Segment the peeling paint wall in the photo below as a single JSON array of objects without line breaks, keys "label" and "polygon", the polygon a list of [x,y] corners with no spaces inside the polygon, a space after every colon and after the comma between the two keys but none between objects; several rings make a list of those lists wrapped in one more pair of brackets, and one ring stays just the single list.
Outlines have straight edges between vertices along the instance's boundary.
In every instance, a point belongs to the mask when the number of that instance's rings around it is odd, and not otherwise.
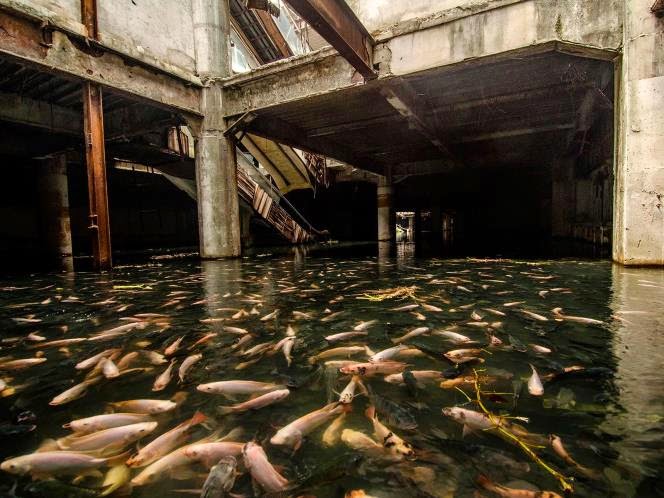
[{"label": "peeling paint wall", "polygon": [[[193,73],[195,69],[194,31],[191,0],[98,0],[99,29],[102,41],[108,37],[119,39],[133,44],[139,52],[144,51],[159,58],[164,62],[189,71]],[[67,2],[72,0],[57,0]]]}]

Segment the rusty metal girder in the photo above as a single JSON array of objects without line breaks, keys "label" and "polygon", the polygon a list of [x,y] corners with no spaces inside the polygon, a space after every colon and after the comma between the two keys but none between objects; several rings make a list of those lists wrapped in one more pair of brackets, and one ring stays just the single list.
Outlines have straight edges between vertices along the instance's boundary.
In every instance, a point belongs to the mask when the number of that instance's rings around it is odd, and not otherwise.
[{"label": "rusty metal girder", "polygon": [[104,132],[102,94],[100,86],[86,81],[83,86],[85,148],[88,180],[89,210],[90,229],[92,238],[94,267],[98,270],[108,270],[112,267],[110,227],[107,188],[104,142]]},{"label": "rusty metal girder", "polygon": [[98,21],[97,14],[97,0],[81,0],[81,9],[82,21],[86,28],[89,38],[97,40],[99,39]]},{"label": "rusty metal girder", "polygon": [[333,47],[366,79],[372,79],[378,77],[373,67],[373,54],[374,40],[344,0],[287,0],[291,7]]}]

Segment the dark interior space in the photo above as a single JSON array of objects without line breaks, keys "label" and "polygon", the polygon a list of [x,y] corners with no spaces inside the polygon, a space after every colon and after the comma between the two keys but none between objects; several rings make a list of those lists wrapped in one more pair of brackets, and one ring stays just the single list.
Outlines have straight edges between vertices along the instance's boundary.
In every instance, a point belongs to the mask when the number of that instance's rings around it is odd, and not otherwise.
[{"label": "dark interior space", "polygon": [[340,182],[332,183],[327,189],[293,191],[286,196],[318,230],[328,230],[332,239],[343,241],[372,241],[376,239],[376,188],[374,184],[367,182]]}]

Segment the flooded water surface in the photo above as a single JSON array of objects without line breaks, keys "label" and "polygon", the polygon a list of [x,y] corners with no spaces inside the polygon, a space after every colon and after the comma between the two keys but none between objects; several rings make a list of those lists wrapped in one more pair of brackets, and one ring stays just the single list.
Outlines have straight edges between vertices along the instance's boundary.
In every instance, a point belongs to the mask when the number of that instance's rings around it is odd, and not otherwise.
[{"label": "flooded water surface", "polygon": [[[584,497],[664,497],[664,271],[620,268],[608,262],[415,259],[402,254],[395,259],[368,257],[270,257],[225,261],[160,262],[116,268],[111,274],[50,274],[0,280],[2,330],[0,424],[1,449],[0,496],[199,496],[210,468],[227,455],[236,457],[237,475],[232,472],[233,459],[225,459],[213,472],[218,485],[207,483],[208,496],[237,495],[423,497],[535,496],[538,489]],[[134,413],[121,423],[118,418],[96,419],[91,429],[71,421],[113,412]],[[263,384],[208,384],[235,380],[257,381]],[[185,444],[218,442],[193,451]],[[144,399],[167,401],[134,403],[119,402]],[[513,490],[532,490],[532,494],[513,494]]]}]

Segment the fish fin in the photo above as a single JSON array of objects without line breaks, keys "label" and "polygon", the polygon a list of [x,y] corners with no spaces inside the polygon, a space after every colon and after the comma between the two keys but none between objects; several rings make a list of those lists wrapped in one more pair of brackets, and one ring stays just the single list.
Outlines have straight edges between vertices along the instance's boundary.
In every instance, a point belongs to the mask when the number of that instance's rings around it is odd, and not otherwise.
[{"label": "fish fin", "polygon": [[359,376],[355,376],[353,377],[357,377],[356,382],[358,386],[364,395],[368,396],[369,394],[369,392],[366,385],[364,383]]},{"label": "fish fin", "polygon": [[474,433],[475,431],[468,426],[469,425],[464,424],[463,427],[462,433],[462,437],[465,437]]},{"label": "fish fin", "polygon": [[227,415],[233,413],[236,409],[232,406],[221,406],[217,407],[217,413],[220,415]]},{"label": "fish fin", "polygon": [[107,466],[114,466],[124,464],[128,459],[131,455],[133,450],[131,449],[117,455],[108,457],[104,459]]},{"label": "fish fin", "polygon": [[374,406],[373,405],[369,405],[365,412],[366,417],[372,420],[375,418],[376,418],[376,411]]},{"label": "fish fin", "polygon": [[[297,452],[302,445],[303,440],[301,436],[296,440],[296,441],[293,447],[293,451],[291,456],[294,456],[295,452]],[[282,473],[284,471],[282,470],[278,472]]]},{"label": "fish fin", "polygon": [[367,355],[368,356],[372,356],[376,354],[375,352],[371,350],[368,346],[365,346],[365,351]]},{"label": "fish fin", "polygon": [[87,477],[101,478],[104,476],[102,472],[97,469],[86,469],[81,471],[72,482],[74,484],[80,482]]},{"label": "fish fin", "polygon": [[219,438],[215,438],[215,441],[221,442],[224,441],[237,441],[244,433],[244,429],[241,427],[236,427],[232,429],[224,436]]}]

